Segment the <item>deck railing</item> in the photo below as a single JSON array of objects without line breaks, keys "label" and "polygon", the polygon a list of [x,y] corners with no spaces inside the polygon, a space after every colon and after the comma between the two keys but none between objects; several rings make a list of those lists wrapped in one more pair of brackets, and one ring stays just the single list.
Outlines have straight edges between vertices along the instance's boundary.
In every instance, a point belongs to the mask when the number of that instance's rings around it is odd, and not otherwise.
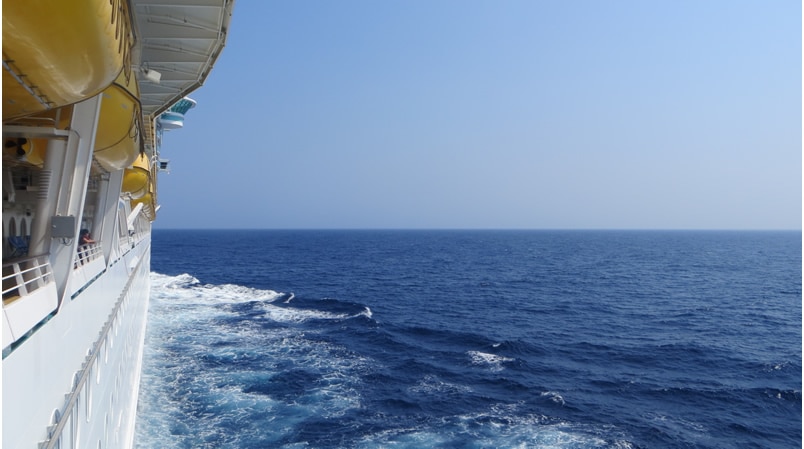
[{"label": "deck railing", "polygon": [[23,297],[35,291],[53,280],[51,267],[48,260],[48,255],[41,255],[24,258],[2,264],[2,296],[4,300],[19,297]]},{"label": "deck railing", "polygon": [[75,257],[74,264],[75,268],[85,265],[94,260],[102,256],[102,246],[98,243],[91,243],[89,244],[79,245],[77,253]]}]

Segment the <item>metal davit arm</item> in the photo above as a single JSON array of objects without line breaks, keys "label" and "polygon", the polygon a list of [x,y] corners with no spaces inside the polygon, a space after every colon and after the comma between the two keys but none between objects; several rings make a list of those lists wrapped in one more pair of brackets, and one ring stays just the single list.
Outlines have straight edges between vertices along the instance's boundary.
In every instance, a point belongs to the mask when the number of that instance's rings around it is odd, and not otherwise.
[{"label": "metal davit arm", "polygon": [[85,199],[92,158],[92,152],[100,108],[100,94],[73,106],[69,136],[66,141],[59,139],[49,141],[47,154],[44,165],[44,172],[49,174],[43,178],[43,185],[39,188],[46,192],[44,197],[37,204],[35,227],[32,231],[31,252],[36,254],[49,252],[60,304],[67,290],[77,244],[78,229],[73,230],[74,239],[68,242],[52,238],[51,218],[59,216],[75,216],[75,223],[80,223]]},{"label": "metal davit arm", "polygon": [[99,192],[95,209],[97,211],[102,211],[101,214],[96,215],[93,225],[93,231],[95,238],[100,244],[103,250],[103,256],[108,264],[112,257],[113,251],[118,244],[118,233],[116,225],[117,215],[117,206],[120,196],[120,188],[122,184],[123,176],[123,169],[109,174],[101,178],[99,185]]}]

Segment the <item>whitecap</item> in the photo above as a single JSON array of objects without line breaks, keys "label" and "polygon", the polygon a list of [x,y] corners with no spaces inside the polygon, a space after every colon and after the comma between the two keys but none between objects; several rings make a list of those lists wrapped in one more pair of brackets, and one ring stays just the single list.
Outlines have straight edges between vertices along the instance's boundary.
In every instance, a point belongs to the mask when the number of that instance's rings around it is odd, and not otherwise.
[{"label": "whitecap", "polygon": [[169,289],[175,289],[190,288],[200,284],[200,281],[196,278],[186,273],[176,276],[171,276],[163,275],[158,273],[152,272],[150,278],[153,287]]},{"label": "whitecap", "polygon": [[553,402],[561,405],[565,405],[565,402],[563,398],[558,392],[551,391],[541,392],[541,397],[547,397]]},{"label": "whitecap", "polygon": [[176,276],[169,276],[153,272],[151,274],[152,298],[157,301],[164,299],[216,304],[225,303],[237,303],[253,301],[261,301],[272,302],[284,295],[272,290],[257,289],[234,284],[215,285],[211,284],[201,284],[199,280],[188,274],[183,274]]},{"label": "whitecap", "polygon": [[478,351],[469,351],[466,353],[470,356],[472,364],[491,367],[492,371],[501,371],[503,368],[503,363],[514,361],[514,359],[494,354],[486,353]]},{"label": "whitecap", "polygon": [[369,307],[365,307],[362,311],[352,315],[341,313],[336,313],[313,309],[302,309],[290,307],[278,307],[271,304],[265,304],[266,317],[277,322],[288,323],[302,323],[311,320],[342,320],[354,318],[362,316],[367,318],[371,318],[373,314]]},{"label": "whitecap", "polygon": [[277,322],[288,323],[301,323],[310,320],[335,320],[349,318],[349,316],[344,314],[339,314],[312,309],[300,309],[285,307],[276,307],[266,303],[265,311],[268,318]]}]

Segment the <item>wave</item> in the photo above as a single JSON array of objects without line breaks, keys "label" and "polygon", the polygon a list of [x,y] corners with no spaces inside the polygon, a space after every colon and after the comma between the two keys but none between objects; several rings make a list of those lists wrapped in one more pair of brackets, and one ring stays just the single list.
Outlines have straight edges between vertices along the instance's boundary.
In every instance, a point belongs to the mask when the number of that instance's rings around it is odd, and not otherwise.
[{"label": "wave", "polygon": [[282,306],[282,307],[271,304],[264,304],[265,316],[273,321],[284,323],[302,323],[313,320],[346,320],[361,317],[371,319],[373,314],[368,306],[364,307],[361,311],[352,314],[344,313],[336,313],[328,311],[310,308],[299,308]]},{"label": "wave", "polygon": [[[152,303],[146,348],[137,439],[137,448],[222,447],[342,447],[359,448],[480,447],[631,448],[629,441],[614,428],[578,425],[534,414],[531,403],[486,405],[491,393],[510,380],[495,375],[518,361],[511,353],[532,351],[518,343],[496,342],[481,335],[418,327],[388,333],[389,324],[366,328],[360,320],[373,320],[373,310],[364,304],[334,299],[311,300],[297,295],[228,284],[216,285],[203,284],[190,275],[170,276],[152,273]],[[356,328],[367,339],[396,354],[389,358],[373,357],[354,338]],[[540,387],[545,402],[563,405],[561,394]],[[505,389],[527,392],[528,384],[516,384]]]},{"label": "wave", "polygon": [[446,381],[435,375],[428,374],[415,385],[409,388],[409,391],[414,393],[433,394],[437,394],[441,395],[446,394],[461,394],[470,393],[474,390],[469,386]]},{"label": "wave", "polygon": [[[268,310],[286,320],[295,322],[334,315],[319,311],[284,307],[273,300],[287,297],[280,293],[231,285],[203,285],[190,275],[170,276],[152,273],[152,299],[144,360],[137,437],[137,448],[218,447],[281,447],[287,431],[298,430],[303,421],[311,419],[336,419],[361,408],[363,397],[361,392],[362,374],[372,362],[340,345],[320,338],[317,332],[296,326],[280,325],[266,329],[264,323],[273,321]],[[362,307],[358,312],[361,316],[367,312]]]},{"label": "wave", "polygon": [[476,365],[487,366],[494,372],[501,371],[504,369],[503,364],[507,362],[513,362],[515,359],[499,355],[477,351],[467,351],[467,355],[470,357],[472,364]]},{"label": "wave", "polygon": [[281,307],[266,305],[265,310],[265,316],[277,322],[290,323],[303,323],[312,320],[342,320],[352,318],[356,316],[362,316],[363,314],[354,315],[340,314],[317,310]]},{"label": "wave", "polygon": [[439,323],[433,323],[428,326],[417,325],[413,326],[394,327],[393,325],[388,325],[387,329],[405,341],[414,341],[419,345],[423,345],[429,347],[438,347],[446,349],[456,349],[463,352],[465,347],[480,347],[482,348],[491,347],[494,341],[483,335],[475,333],[450,330],[433,327]]},{"label": "wave", "polygon": [[435,422],[416,425],[401,426],[374,432],[361,438],[353,447],[363,449],[385,448],[458,447],[534,447],[548,449],[568,448],[599,449],[631,449],[636,448],[624,434],[609,426],[598,427],[574,424],[536,414],[521,414],[518,405],[494,406],[483,412],[456,415],[445,417]]},{"label": "wave", "polygon": [[541,356],[545,355],[545,350],[537,345],[517,339],[518,340],[507,340],[491,344],[489,348],[496,352],[503,353],[519,357],[523,357]]},{"label": "wave", "polygon": [[234,303],[248,301],[260,301],[273,302],[285,295],[272,290],[263,290],[232,284],[215,285],[211,284],[203,284],[196,278],[186,273],[176,276],[170,276],[152,272],[150,276],[152,291],[156,300],[167,299],[174,301],[193,301],[223,303]]},{"label": "wave", "polygon": [[[325,299],[303,304],[299,307],[285,306],[297,297],[293,292],[283,293],[272,290],[257,289],[234,284],[203,284],[196,278],[188,274],[170,276],[152,272],[151,281],[154,302],[166,301],[177,304],[183,302],[197,303],[215,306],[230,305],[247,305],[251,303],[255,306],[259,305],[264,308],[265,317],[280,323],[301,323],[311,320],[343,320],[361,317],[372,319],[373,313],[368,306],[345,301]],[[241,313],[246,314],[246,309],[233,309]]]},{"label": "wave", "polygon": [[553,402],[557,404],[564,405],[565,405],[565,403],[564,399],[558,392],[550,391],[545,391],[547,392],[542,392],[540,396],[548,398]]}]

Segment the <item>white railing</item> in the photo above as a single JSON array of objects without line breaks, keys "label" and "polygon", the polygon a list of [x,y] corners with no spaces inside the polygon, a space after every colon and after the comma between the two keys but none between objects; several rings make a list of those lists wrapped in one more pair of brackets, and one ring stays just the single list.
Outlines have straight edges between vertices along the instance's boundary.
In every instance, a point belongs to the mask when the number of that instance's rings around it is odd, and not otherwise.
[{"label": "white railing", "polygon": [[91,243],[89,244],[79,245],[77,253],[74,260],[74,268],[77,268],[87,264],[92,261],[102,256],[102,246],[98,243]]},{"label": "white railing", "polygon": [[11,349],[11,345],[25,337],[29,332],[56,310],[58,303],[54,277],[52,273],[48,255],[39,255],[7,262],[2,265],[2,295],[3,301],[2,312],[3,358]]},{"label": "white railing", "polygon": [[2,264],[2,296],[4,300],[16,297],[23,297],[37,290],[53,280],[51,267],[48,261],[48,255],[40,255],[17,260]]},{"label": "white railing", "polygon": [[118,244],[119,248],[124,252],[131,248],[133,242],[130,236],[126,235],[127,236],[119,237]]}]

